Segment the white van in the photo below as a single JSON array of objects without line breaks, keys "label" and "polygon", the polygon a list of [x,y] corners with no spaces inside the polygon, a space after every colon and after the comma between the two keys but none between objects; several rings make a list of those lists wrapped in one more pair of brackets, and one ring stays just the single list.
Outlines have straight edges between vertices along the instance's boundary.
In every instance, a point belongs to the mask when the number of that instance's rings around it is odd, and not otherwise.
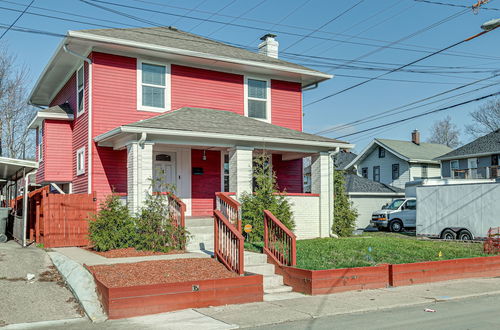
[{"label": "white van", "polygon": [[372,216],[371,225],[376,227],[379,229],[387,229],[393,232],[400,232],[406,228],[416,228],[416,198],[401,198],[393,200],[389,205],[383,206],[381,210],[373,212]]}]

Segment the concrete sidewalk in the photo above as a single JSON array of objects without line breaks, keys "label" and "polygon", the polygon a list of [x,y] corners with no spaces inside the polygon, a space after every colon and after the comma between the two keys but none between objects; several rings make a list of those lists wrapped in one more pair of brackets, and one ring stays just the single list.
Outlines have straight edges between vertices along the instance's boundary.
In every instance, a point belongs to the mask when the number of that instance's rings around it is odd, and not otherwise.
[{"label": "concrete sidewalk", "polygon": [[74,247],[67,247],[63,248],[53,248],[52,250],[57,252],[69,258],[82,265],[85,264],[90,266],[95,265],[117,264],[122,263],[134,263],[144,261],[164,260],[168,260],[190,258],[210,258],[209,254],[199,252],[191,252],[179,254],[173,254],[159,255],[135,257],[115,258],[107,258],[82,248]]},{"label": "concrete sidewalk", "polygon": [[500,295],[500,282],[500,278],[482,278],[474,279],[460,280],[393,288],[349,292],[317,296],[306,296],[299,298],[287,300],[195,309],[120,320],[112,320],[97,324],[82,320],[66,321],[25,325],[10,325],[6,329],[136,329],[159,329],[188,329],[193,327],[207,329],[224,329],[247,328],[293,321],[306,320],[329,316],[389,309],[398,307],[413,306],[420,309],[428,307],[432,308],[437,302],[491,295]]}]

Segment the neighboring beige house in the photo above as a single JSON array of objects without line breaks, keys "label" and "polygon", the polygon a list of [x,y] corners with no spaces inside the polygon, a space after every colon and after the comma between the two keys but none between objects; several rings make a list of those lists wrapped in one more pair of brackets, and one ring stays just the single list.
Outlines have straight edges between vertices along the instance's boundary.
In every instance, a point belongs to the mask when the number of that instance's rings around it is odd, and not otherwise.
[{"label": "neighboring beige house", "polygon": [[354,166],[358,175],[374,181],[404,189],[407,182],[422,179],[434,178],[437,179],[441,178],[440,162],[434,159],[449,152],[453,149],[441,144],[425,143],[420,143],[420,133],[416,130],[412,132],[412,137],[411,141],[406,141],[386,139],[375,139],[349,164],[346,167]]}]

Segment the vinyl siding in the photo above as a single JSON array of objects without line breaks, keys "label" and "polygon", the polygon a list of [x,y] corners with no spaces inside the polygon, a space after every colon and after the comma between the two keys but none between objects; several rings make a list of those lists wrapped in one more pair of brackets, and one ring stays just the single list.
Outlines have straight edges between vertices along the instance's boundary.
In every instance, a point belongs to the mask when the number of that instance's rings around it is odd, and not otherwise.
[{"label": "vinyl siding", "polygon": [[440,165],[431,164],[427,164],[427,176],[426,178],[422,177],[422,168],[424,164],[411,164],[411,180],[430,179],[440,179],[441,177],[441,172]]},{"label": "vinyl siding", "polygon": [[276,80],[271,80],[271,112],[272,124],[285,127],[296,130],[302,131],[302,91],[300,83],[289,82]]},{"label": "vinyl siding", "polygon": [[[368,179],[373,180],[373,166],[380,166],[380,182],[386,184],[401,188],[405,188],[405,183],[411,180],[408,162],[404,161],[387,150],[386,150],[384,158],[378,158],[378,148],[375,148],[370,154],[359,163],[357,167],[358,175],[361,176],[363,167],[368,167]],[[399,164],[399,178],[392,180],[392,164]]]},{"label": "vinyl siding", "polygon": [[[488,167],[492,165],[491,155],[488,156],[479,157],[475,157],[478,159],[478,172],[484,176],[486,177],[486,171],[485,167]],[[444,160],[446,161],[442,161],[441,174],[443,178],[447,178],[451,177],[451,170],[450,166],[451,160]],[[465,169],[468,169],[468,158],[464,158],[466,159],[458,159],[459,161],[459,168],[457,168],[461,170]]]},{"label": "vinyl siding", "polygon": [[293,160],[287,161],[282,161],[282,155],[278,154],[272,154],[272,168],[276,175],[277,183],[279,191],[285,191],[291,193],[303,193],[303,170],[302,159]]}]

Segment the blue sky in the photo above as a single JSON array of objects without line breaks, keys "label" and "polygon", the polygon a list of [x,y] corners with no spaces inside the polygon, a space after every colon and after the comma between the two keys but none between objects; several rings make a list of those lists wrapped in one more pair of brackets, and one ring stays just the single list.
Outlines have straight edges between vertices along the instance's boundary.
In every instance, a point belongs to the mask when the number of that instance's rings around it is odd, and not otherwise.
[{"label": "blue sky", "polygon": [[[223,41],[256,48],[259,42],[258,38],[266,32],[275,32],[280,43],[281,58],[334,74],[334,78],[319,85],[317,89],[304,92],[304,105],[365,80],[346,76],[374,77],[384,72],[372,70],[381,67],[387,70],[412,61],[480,32],[480,25],[486,21],[500,17],[500,10],[480,10],[477,14],[459,7],[437,5],[410,0],[325,1],[321,0],[256,0],[252,1],[234,0],[102,0],[166,12],[170,15],[113,6],[102,2],[98,4],[133,15],[157,24],[173,25],[180,29]],[[483,78],[491,77],[496,71],[500,71],[500,29],[452,49],[446,54],[436,55],[409,68],[425,73],[397,72],[386,75],[384,79],[408,80],[420,82],[377,80],[304,108],[304,130],[313,133],[338,125],[342,125]],[[19,26],[64,34],[68,30],[99,28],[103,25],[115,27],[148,26],[147,22],[141,22],[96,8],[77,0],[36,0],[29,12],[83,21],[87,23],[70,22],[26,14],[15,24]],[[480,106],[478,102],[375,131],[343,138],[355,144],[358,152],[375,137],[398,139],[409,139],[411,130],[419,128],[425,141],[432,123],[449,115],[461,129],[471,121],[468,113]],[[61,38],[10,31],[0,42],[17,55],[17,63],[28,67],[34,83],[55,49]],[[456,94],[484,87],[480,90],[396,115],[355,125],[348,125],[326,136],[336,137],[441,107],[461,102],[498,91],[500,76],[455,92]],[[11,24],[20,13],[6,9],[22,10],[31,0],[0,0],[1,24]],[[476,1],[468,0],[444,1],[460,5],[470,5]],[[224,24],[174,16],[182,15],[228,23]],[[500,8],[500,1],[491,1],[485,7]],[[462,132],[462,142],[470,141],[471,137]],[[356,6],[338,18],[332,19],[356,4]],[[433,24],[437,26],[419,32]],[[450,18],[442,23],[434,24],[446,18]],[[80,14],[91,18],[75,17]]]}]

